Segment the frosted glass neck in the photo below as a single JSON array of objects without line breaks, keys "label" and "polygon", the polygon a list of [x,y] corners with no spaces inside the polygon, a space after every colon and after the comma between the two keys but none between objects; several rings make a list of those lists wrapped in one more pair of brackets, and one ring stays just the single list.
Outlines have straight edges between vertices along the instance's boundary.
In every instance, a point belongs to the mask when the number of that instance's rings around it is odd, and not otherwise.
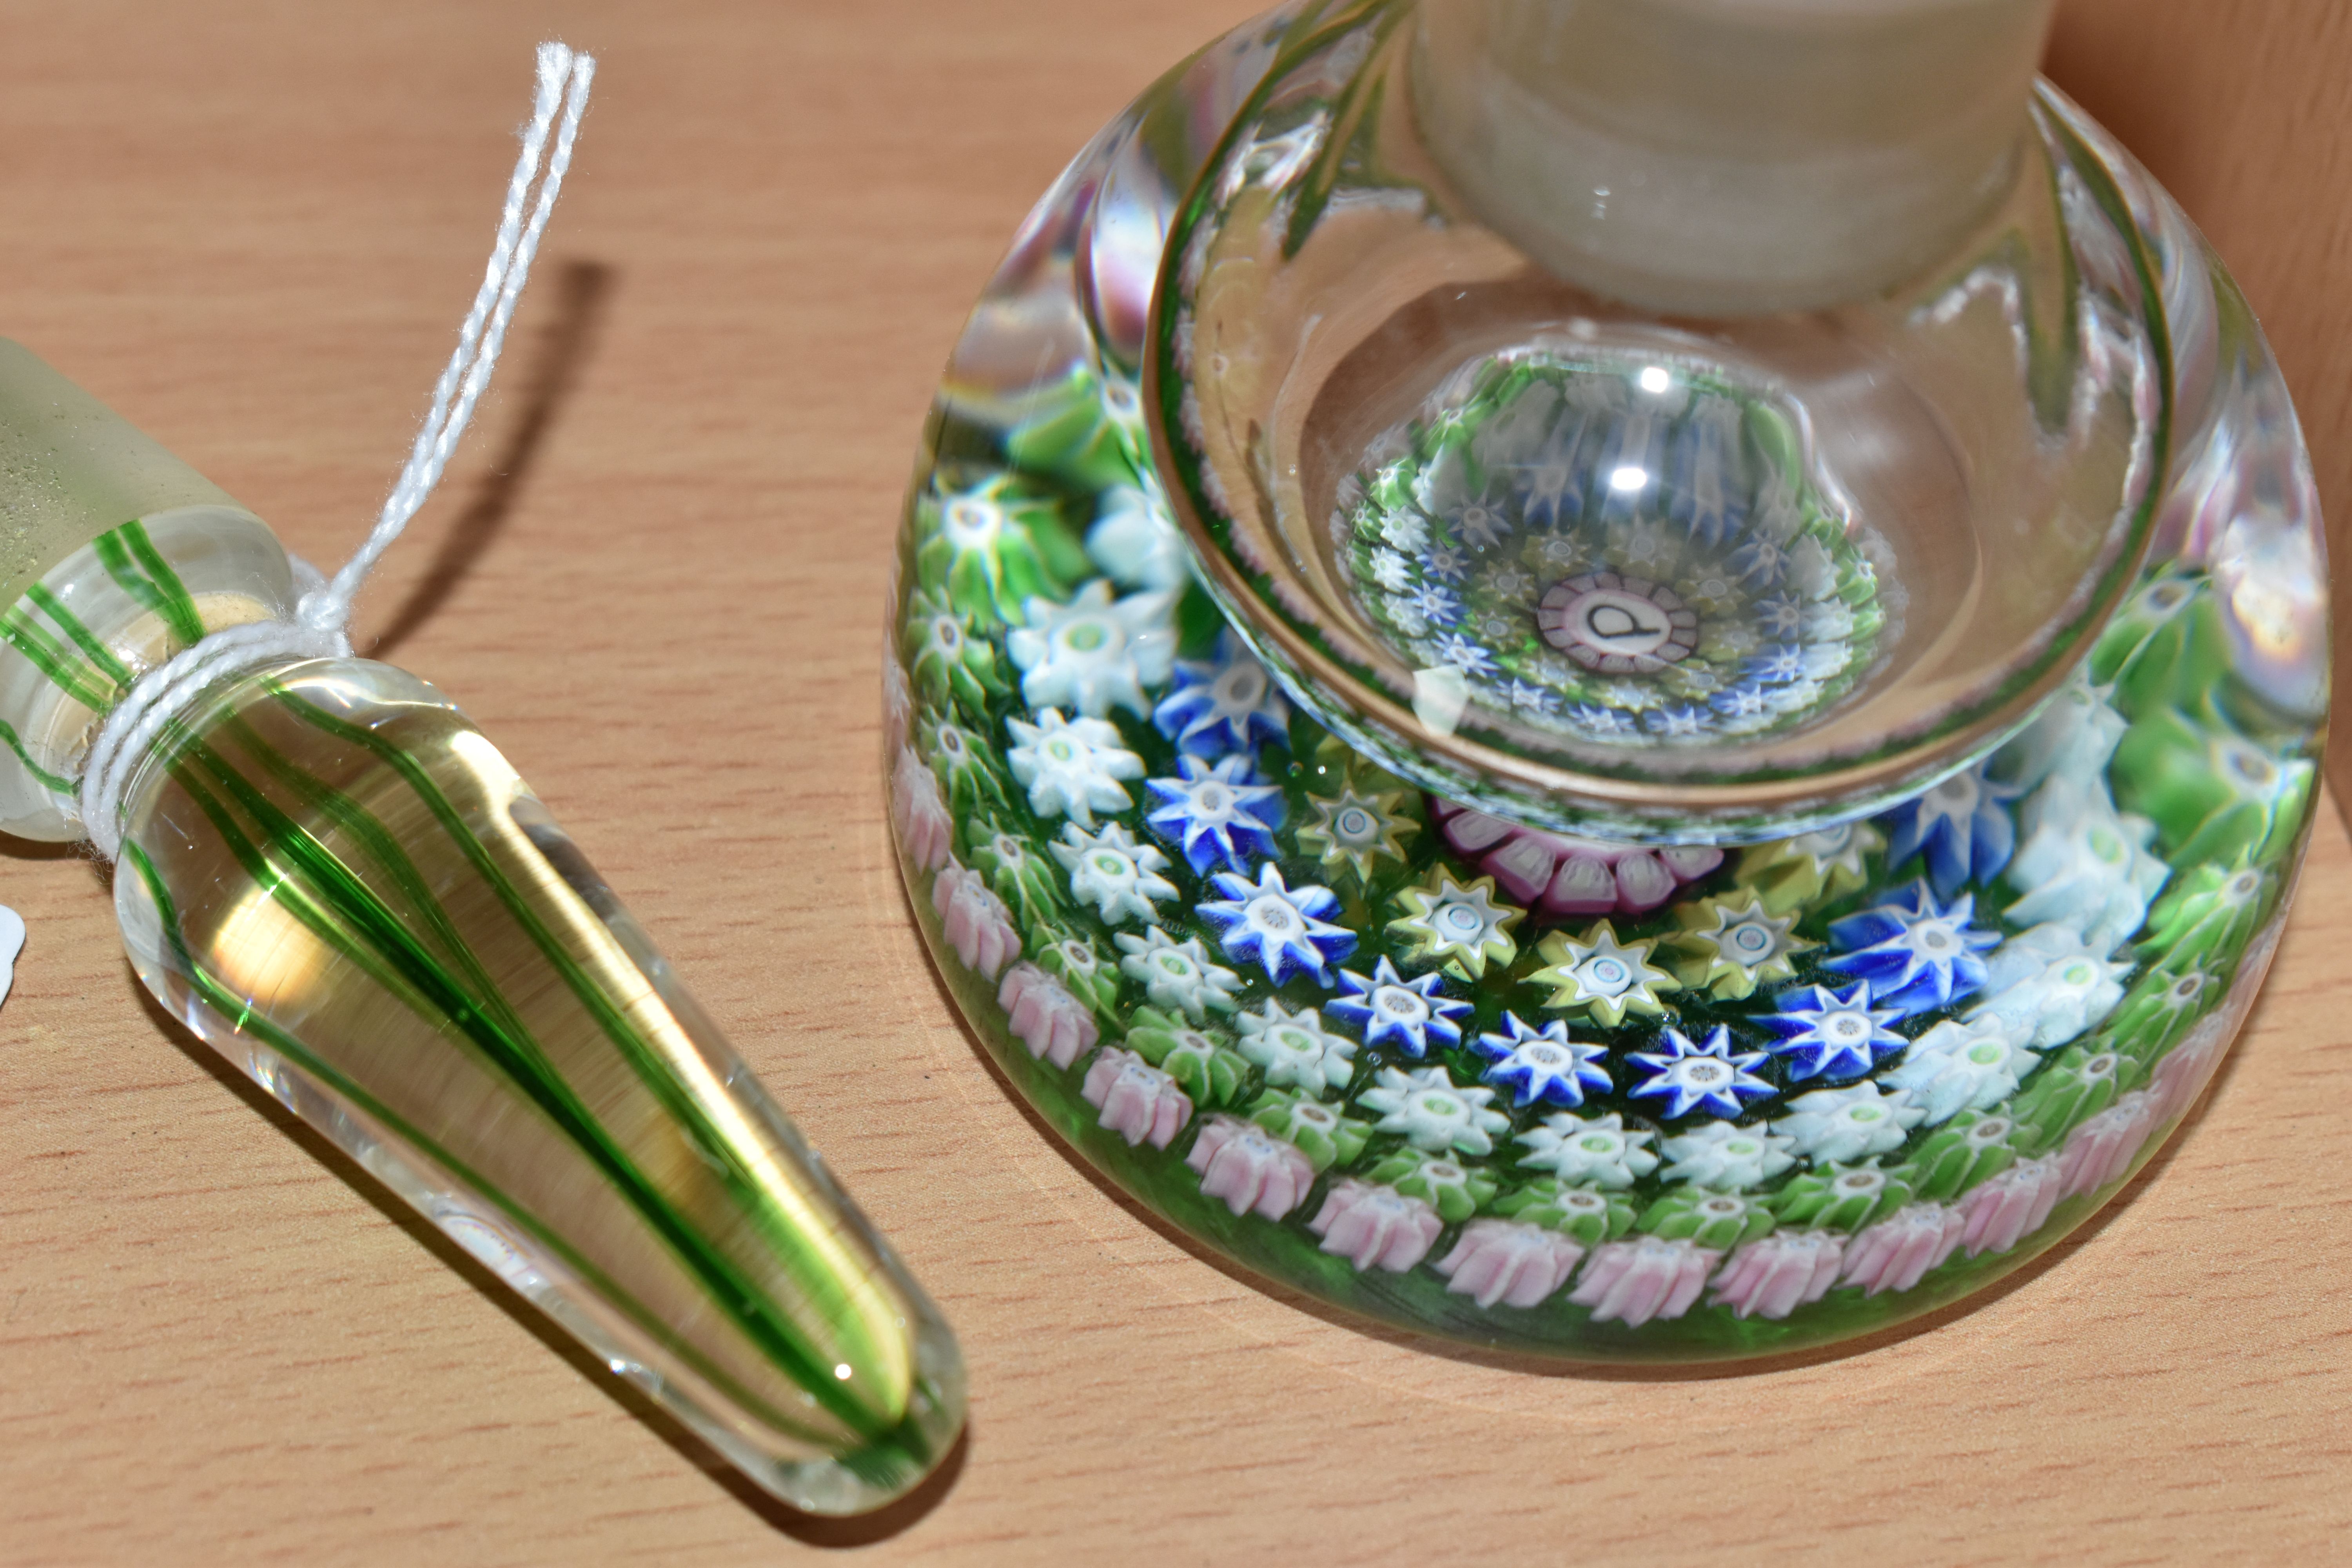
[{"label": "frosted glass neck", "polygon": [[104,531],[129,521],[189,506],[237,507],[230,497],[21,345],[0,338],[0,610],[6,609],[54,566]]},{"label": "frosted glass neck", "polygon": [[1424,0],[1413,74],[1415,111],[1429,148],[1478,217],[1561,278],[1598,292],[1669,313],[1717,316],[1812,308],[1868,297],[1932,265],[1997,206],[2014,181],[2029,91],[2053,0]]}]

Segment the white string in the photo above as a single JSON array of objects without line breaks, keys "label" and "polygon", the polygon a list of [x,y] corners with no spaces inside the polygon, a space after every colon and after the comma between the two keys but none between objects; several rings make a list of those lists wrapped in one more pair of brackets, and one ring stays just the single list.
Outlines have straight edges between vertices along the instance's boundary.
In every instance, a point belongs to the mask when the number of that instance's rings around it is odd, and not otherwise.
[{"label": "white string", "polygon": [[370,535],[331,578],[320,584],[316,568],[296,562],[299,598],[292,620],[253,623],[217,631],[142,675],[104,722],[87,753],[79,788],[79,816],[93,847],[110,860],[120,847],[121,792],[163,730],[208,684],[227,672],[281,658],[348,657],[352,602],[373,568],[436,489],[488,382],[570,162],[596,66],[593,58],[551,41],[539,46],[533,116],[520,131],[521,145],[482,283],[460,328],[457,345],[436,383],[429,412]]}]

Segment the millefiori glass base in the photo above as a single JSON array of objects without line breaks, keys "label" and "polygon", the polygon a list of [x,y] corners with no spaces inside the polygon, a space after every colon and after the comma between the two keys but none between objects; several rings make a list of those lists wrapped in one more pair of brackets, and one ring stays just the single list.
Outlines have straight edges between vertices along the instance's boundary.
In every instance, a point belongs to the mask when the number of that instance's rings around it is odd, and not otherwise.
[{"label": "millefiori glass base", "polygon": [[[2158,192],[2139,216],[2185,370],[2144,567],[2053,696],[1972,762],[1885,810],[1769,842],[1630,845],[1538,829],[1425,792],[1338,738],[1290,700],[1192,575],[1145,434],[1140,374],[1160,245],[1198,173],[1232,147],[1276,147],[1275,128],[1240,124],[1261,77],[1391,7],[1300,5],[1237,31],[1162,81],[1101,135],[1045,198],[972,317],[940,393],[901,533],[884,677],[889,812],[917,918],[952,994],[1007,1079],[1072,1148],[1198,1242],[1291,1287],[1409,1329],[1568,1360],[1708,1360],[1790,1351],[1889,1326],[1976,1290],[2049,1246],[2114,1194],[2179,1121],[2214,1070],[2265,971],[2313,810],[2325,631],[2315,514],[2294,418],[2245,306]],[[1559,352],[1492,358],[1380,439],[1338,490],[1331,566],[1365,626],[1531,724],[1611,742],[1765,734],[1832,707],[1891,634],[1880,551],[1822,497],[1771,391],[1687,363]],[[1231,182],[1301,178],[1315,146],[1250,154]],[[1636,506],[1611,480],[1633,467],[1671,479]],[[2104,139],[2073,145],[2153,187]]]}]

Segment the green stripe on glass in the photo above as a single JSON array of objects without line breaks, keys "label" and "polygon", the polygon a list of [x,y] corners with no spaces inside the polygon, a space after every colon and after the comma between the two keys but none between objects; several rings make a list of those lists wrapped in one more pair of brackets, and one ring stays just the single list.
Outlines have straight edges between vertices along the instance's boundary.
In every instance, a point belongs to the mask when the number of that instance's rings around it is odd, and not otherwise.
[{"label": "green stripe on glass", "polygon": [[156,550],[141,523],[136,519],[94,539],[91,545],[110,577],[141,605],[162,618],[182,647],[193,646],[205,636],[205,626],[194,603],[176,574]]},{"label": "green stripe on glass", "polygon": [[730,1395],[777,1425],[820,1444],[830,1441],[831,1434],[800,1425],[791,1414],[763,1404],[705,1359],[694,1345],[631,1297],[570,1243],[409,1122],[296,1037],[253,1010],[192,954],[179,931],[177,912],[169,889],[142,848],[126,843],[122,856],[158,908],[176,972],[188,979],[206,1004],[221,1014],[236,1018],[239,1027],[300,1068],[493,1203],[509,1219],[596,1286],[607,1299],[623,1307],[635,1325]]},{"label": "green stripe on glass", "polygon": [[25,599],[37,607],[70,638],[87,658],[120,688],[127,688],[135,679],[134,673],[44,584],[35,584],[26,591]]},{"label": "green stripe on glass", "polygon": [[[756,1289],[707,1244],[629,1162],[530,1037],[500,1023],[514,1016],[504,998],[468,990],[413,936],[400,918],[314,836],[275,806],[211,747],[190,742],[172,752],[172,775],[211,820],[252,878],[320,936],[368,971],[422,1018],[450,1023],[576,1144],[707,1283],[714,1301],[722,1305],[837,1417],[870,1436],[888,1429],[894,1415],[865,1409],[837,1388],[791,1323],[761,1309]],[[410,781],[512,910],[669,1111],[692,1131],[700,1151],[721,1168],[739,1199],[760,1211],[761,1194],[727,1158],[727,1145],[654,1063],[649,1044],[618,1017],[609,1000],[571,963],[493,867],[478,837],[466,830],[419,769]],[[313,723],[364,745],[373,740],[279,690],[274,694]],[[228,799],[215,795],[188,771],[191,763],[206,773]],[[258,829],[248,838],[227,809],[231,801]],[[772,1238],[789,1246],[800,1239],[780,1226]],[[397,767],[414,761],[387,748],[382,753]],[[421,887],[411,868],[402,879]],[[433,924],[448,929],[436,907]]]},{"label": "green stripe on glass", "polygon": [[184,718],[132,788],[125,823],[124,931],[149,986],[234,1058],[238,1035],[258,1041],[478,1198],[583,1284],[561,1301],[593,1300],[739,1415],[713,1437],[725,1447],[744,1419],[791,1442],[885,1495],[920,1475],[954,1430],[960,1384],[944,1331],[685,997],[609,894],[501,759],[429,689],[382,666],[338,659],[229,678]]},{"label": "green stripe on glass", "polygon": [[0,616],[0,639],[16,649],[52,685],[95,713],[110,708],[120,693],[108,678],[26,615],[21,607],[13,607]]},{"label": "green stripe on glass", "polygon": [[42,768],[33,758],[14,727],[0,720],[0,742],[4,742],[31,775],[45,787],[62,795],[72,795],[77,788],[76,781],[59,776]]},{"label": "green stripe on glass", "polygon": [[[591,1012],[646,1086],[683,1127],[692,1130],[700,1147],[794,1270],[802,1289],[819,1294],[831,1284],[835,1273],[824,1259],[809,1255],[806,1231],[778,1210],[770,1194],[733,1158],[734,1145],[713,1127],[700,1107],[681,1088],[642,1033],[631,1026],[611,996],[568,954],[477,836],[465,831],[456,807],[415,759],[375,735],[278,687],[273,694],[303,721],[331,735],[370,751],[400,773],[469,859],[583,1005]],[[835,1397],[841,1392],[824,1375],[831,1369],[808,1358],[790,1321],[755,1314],[743,1320],[745,1328],[766,1339],[797,1369],[794,1375],[816,1378],[820,1401],[853,1423],[895,1424],[903,1412],[865,1411]],[[698,1257],[698,1266],[716,1269],[712,1282],[740,1288],[718,1259]],[[855,1327],[856,1315],[845,1315],[836,1327]]]}]

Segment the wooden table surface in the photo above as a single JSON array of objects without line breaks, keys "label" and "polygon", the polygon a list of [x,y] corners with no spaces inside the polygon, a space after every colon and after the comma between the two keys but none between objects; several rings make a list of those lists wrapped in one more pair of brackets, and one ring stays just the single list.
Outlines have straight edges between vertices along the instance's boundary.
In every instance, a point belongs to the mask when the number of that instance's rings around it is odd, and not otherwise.
[{"label": "wooden table surface", "polygon": [[2352,1019],[2352,850],[2328,813],[2266,999],[2202,1110],[2124,1203],[1995,1296],[1923,1331],[1792,1367],[1694,1377],[1551,1372],[1364,1330],[1198,1257],[1045,1142],[954,1020],[919,950],[887,850],[877,769],[877,644],[887,551],[919,417],[963,310],[1027,205],[1084,138],[1164,64],[1244,14],[1248,0],[861,0],[856,4],[97,5],[0,4],[0,332],[23,340],[258,510],[314,560],[335,561],[373,515],[480,269],[538,37],[560,34],[604,61],[581,154],[499,384],[443,494],[386,563],[362,613],[387,657],[444,685],[514,757],[947,1309],[972,1367],[971,1436],[939,1483],[881,1520],[845,1527],[773,1510],[151,1005],[121,957],[103,873],[77,853],[0,847],[0,895],[32,928],[0,1026],[0,1563],[767,1563],[855,1546],[875,1561],[1231,1561],[1935,1562],[2322,1561],[2347,1549],[2352,1184],[2342,1103]]}]

